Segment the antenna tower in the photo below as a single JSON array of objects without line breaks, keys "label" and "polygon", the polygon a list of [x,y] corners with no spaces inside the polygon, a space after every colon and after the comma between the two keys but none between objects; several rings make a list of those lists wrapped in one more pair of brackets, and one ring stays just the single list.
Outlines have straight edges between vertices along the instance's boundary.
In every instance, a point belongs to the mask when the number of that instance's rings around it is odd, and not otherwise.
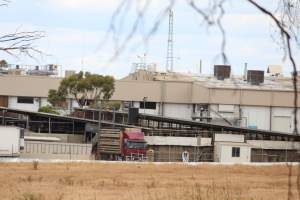
[{"label": "antenna tower", "polygon": [[173,12],[170,8],[169,13],[169,25],[168,42],[167,49],[166,66],[166,71],[169,72],[173,72],[173,57],[174,59],[173,54]]}]

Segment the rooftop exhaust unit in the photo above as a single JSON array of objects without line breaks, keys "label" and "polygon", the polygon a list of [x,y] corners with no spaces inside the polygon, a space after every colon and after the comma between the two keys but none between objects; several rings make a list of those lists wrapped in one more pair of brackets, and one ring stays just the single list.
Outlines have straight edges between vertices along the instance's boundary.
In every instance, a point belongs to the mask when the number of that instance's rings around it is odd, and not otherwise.
[{"label": "rooftop exhaust unit", "polygon": [[227,78],[230,78],[231,68],[231,66],[229,65],[215,65],[214,68],[214,75],[217,79],[218,80],[223,80]]},{"label": "rooftop exhaust unit", "polygon": [[251,84],[252,85],[258,85],[264,82],[264,71],[258,70],[248,70],[247,73],[247,82]]},{"label": "rooftop exhaust unit", "polygon": [[50,65],[40,66],[35,66],[35,67],[32,71],[32,69],[27,70],[27,75],[44,76],[57,75],[58,71],[57,73],[57,67],[58,67],[57,65],[49,64]]}]

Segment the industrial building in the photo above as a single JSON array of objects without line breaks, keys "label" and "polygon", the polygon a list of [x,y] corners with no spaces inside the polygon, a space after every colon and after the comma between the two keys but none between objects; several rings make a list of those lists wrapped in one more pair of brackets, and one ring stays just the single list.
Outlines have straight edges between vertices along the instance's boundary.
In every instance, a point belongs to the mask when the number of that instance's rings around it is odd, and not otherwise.
[{"label": "industrial building", "polygon": [[[115,91],[110,101],[121,102],[121,109],[115,112],[103,111],[101,121],[102,126],[109,128],[135,127],[143,130],[148,147],[153,153],[153,161],[184,161],[183,154],[188,157],[188,161],[208,161],[241,163],[248,162],[271,162],[298,161],[299,138],[293,133],[294,127],[293,119],[294,101],[294,92],[291,78],[282,76],[279,66],[269,66],[267,75],[262,71],[248,70],[244,76],[235,76],[231,74],[231,67],[226,65],[215,65],[214,70],[214,75],[192,74],[186,74],[171,72],[164,73],[155,71],[154,68],[137,70],[126,77],[115,82]],[[37,112],[40,107],[48,104],[47,98],[49,90],[58,88],[62,78],[45,73],[29,74],[25,73],[21,74],[11,73],[9,72],[0,76],[0,101],[2,125],[16,125],[26,128],[31,133],[66,134],[68,138],[76,138],[76,142],[89,142],[98,130],[99,118],[99,109],[80,109],[74,99],[69,98],[61,111],[66,116],[59,116]],[[128,112],[131,108],[136,108],[137,114],[135,123],[130,123]],[[25,141],[25,149],[32,149],[37,141]],[[85,152],[92,146],[76,146],[78,152]],[[61,150],[63,157],[69,157],[65,146],[57,148]],[[81,157],[89,158],[88,154],[72,156]]]},{"label": "industrial building", "polygon": [[[121,108],[126,110],[130,106],[139,108],[140,112],[144,113],[204,122],[208,122],[226,125],[291,133],[294,129],[293,117],[294,101],[294,93],[291,77],[282,77],[279,66],[269,66],[267,75],[262,71],[256,71],[250,70],[243,76],[232,76],[230,66],[215,66],[215,71],[214,75],[196,75],[176,73],[174,72],[164,73],[156,72],[152,70],[138,70],[124,78],[116,81],[114,94],[110,100],[121,102]],[[62,78],[49,76],[17,75],[8,75],[0,75],[0,106],[31,111],[37,111],[40,107],[48,104],[47,99],[49,89],[57,89]],[[78,106],[75,100],[69,99],[63,110],[68,113]],[[298,106],[300,102],[298,98]]]}]

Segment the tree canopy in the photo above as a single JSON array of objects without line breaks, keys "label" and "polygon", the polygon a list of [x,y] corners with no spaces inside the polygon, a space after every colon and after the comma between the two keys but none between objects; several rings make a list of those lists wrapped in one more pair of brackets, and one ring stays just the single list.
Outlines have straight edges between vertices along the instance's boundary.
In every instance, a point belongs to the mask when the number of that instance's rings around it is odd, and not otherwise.
[{"label": "tree canopy", "polygon": [[60,84],[58,90],[49,90],[48,97],[49,102],[54,106],[56,106],[63,101],[68,97],[74,98],[80,107],[82,107],[88,104],[88,101],[93,101],[91,102],[96,103],[102,100],[109,100],[113,94],[114,90],[114,78],[111,76],[105,76],[96,74],[92,74],[88,72],[82,72],[82,71],[77,74],[72,75],[63,79]]},{"label": "tree canopy", "polygon": [[8,64],[6,60],[0,60],[0,67],[7,67]]}]

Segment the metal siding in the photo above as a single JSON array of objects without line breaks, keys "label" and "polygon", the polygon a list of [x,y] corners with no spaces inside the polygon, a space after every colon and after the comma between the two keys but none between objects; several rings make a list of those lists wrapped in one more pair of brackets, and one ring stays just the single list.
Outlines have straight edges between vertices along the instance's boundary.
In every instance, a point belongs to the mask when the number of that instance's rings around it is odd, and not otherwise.
[{"label": "metal siding", "polygon": [[242,118],[245,118],[247,126],[250,127],[256,126],[258,130],[259,129],[268,130],[270,129],[270,108],[268,107],[249,106],[248,106],[243,106],[241,107],[242,111]]}]

